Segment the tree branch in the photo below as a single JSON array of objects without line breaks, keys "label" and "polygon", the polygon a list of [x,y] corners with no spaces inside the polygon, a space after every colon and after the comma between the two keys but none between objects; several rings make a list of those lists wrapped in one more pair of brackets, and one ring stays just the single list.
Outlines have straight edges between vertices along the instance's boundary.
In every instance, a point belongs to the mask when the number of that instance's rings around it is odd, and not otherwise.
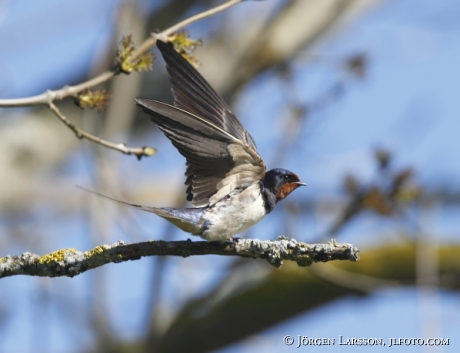
[{"label": "tree branch", "polygon": [[[38,95],[29,97],[8,99],[0,99],[0,107],[16,107],[36,105],[48,105],[52,102],[69,97],[74,97],[79,93],[83,91],[94,87],[111,79],[120,72],[117,67],[111,70],[104,72],[97,76],[89,80],[74,86],[66,86],[57,90],[50,90]],[[140,44],[139,48],[133,52],[131,59],[133,62],[155,45],[157,38],[166,40],[167,36],[192,23],[216,14],[224,10],[241,2],[243,0],[230,0],[222,4],[213,8],[192,16],[170,27],[159,33],[152,33],[144,42]]]},{"label": "tree branch", "polygon": [[49,103],[69,97],[73,97],[86,89],[92,88],[109,80],[115,76],[116,72],[114,71],[107,71],[89,80],[74,86],[64,86],[63,88],[56,90],[48,90],[41,94],[35,96],[20,98],[4,99],[0,99],[0,107],[20,107],[36,105],[49,105]]},{"label": "tree branch", "polygon": [[169,35],[175,32],[188,25],[198,21],[205,18],[212,16],[243,1],[244,0],[231,0],[224,3],[213,8],[198,14],[192,16],[167,29],[162,32],[163,35]]},{"label": "tree branch", "polygon": [[98,137],[88,133],[78,128],[66,118],[54,103],[50,102],[49,105],[50,108],[61,121],[72,130],[79,139],[85,138],[89,140],[97,143],[105,147],[113,149],[121,152],[128,155],[135,155],[139,159],[144,156],[151,156],[157,152],[155,148],[149,147],[147,146],[135,148],[131,148],[127,147],[124,143],[116,144],[102,139]]},{"label": "tree branch", "polygon": [[[8,99],[0,99],[0,107],[20,107],[38,105],[48,105],[58,118],[66,124],[75,134],[79,138],[85,138],[101,145],[121,152],[128,155],[133,154],[139,159],[143,156],[150,156],[156,153],[155,149],[150,147],[128,148],[124,143],[118,144],[112,143],[90,134],[79,129],[73,124],[62,114],[54,103],[57,100],[61,100],[68,97],[75,97],[83,91],[92,88],[109,80],[121,72],[119,65],[89,80],[74,86],[66,86],[57,90],[50,90],[38,95],[29,97]],[[152,33],[130,57],[130,61],[134,62],[156,44],[157,37],[167,41],[167,37],[185,26],[202,19],[218,13],[242,1],[243,0],[230,0],[222,4],[213,8],[192,16],[170,27],[159,33]]]},{"label": "tree branch", "polygon": [[201,241],[195,242],[189,241],[152,241],[127,244],[122,241],[112,244],[101,245],[89,251],[81,252],[74,249],[62,249],[46,255],[42,256],[26,252],[18,256],[7,256],[0,259],[0,278],[16,275],[26,275],[48,277],[56,277],[63,276],[72,277],[91,269],[99,267],[109,263],[117,263],[130,260],[137,260],[144,256],[165,256],[165,255],[186,257],[196,255],[212,255],[235,256],[258,258],[263,258],[276,267],[281,267],[284,260],[294,261],[300,266],[308,266],[315,262],[325,262],[335,260],[342,260],[357,261],[359,250],[350,244],[339,244],[332,240],[326,244],[308,244],[284,237],[278,237],[277,241],[263,241],[256,239],[236,239],[231,242],[222,243]]}]

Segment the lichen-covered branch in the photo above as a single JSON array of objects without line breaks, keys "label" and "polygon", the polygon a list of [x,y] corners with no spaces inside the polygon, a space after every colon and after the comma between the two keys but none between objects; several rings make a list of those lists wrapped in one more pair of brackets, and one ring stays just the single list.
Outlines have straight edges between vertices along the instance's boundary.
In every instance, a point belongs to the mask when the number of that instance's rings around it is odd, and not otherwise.
[{"label": "lichen-covered branch", "polygon": [[335,260],[342,260],[357,261],[359,258],[357,254],[359,250],[350,244],[340,244],[332,240],[326,244],[308,244],[284,237],[280,237],[275,241],[263,241],[256,239],[237,239],[225,243],[200,241],[196,242],[188,241],[152,241],[127,244],[122,241],[113,244],[101,245],[89,251],[81,252],[74,249],[64,249],[42,256],[26,252],[18,256],[7,256],[0,259],[0,278],[16,275],[26,275],[48,277],[66,276],[71,277],[78,275],[88,270],[102,266],[108,263],[117,263],[130,260],[137,260],[144,256],[166,255],[186,257],[196,255],[212,255],[235,256],[266,259],[269,263],[280,268],[284,260],[295,261],[300,266],[308,266],[315,262],[325,262]]}]

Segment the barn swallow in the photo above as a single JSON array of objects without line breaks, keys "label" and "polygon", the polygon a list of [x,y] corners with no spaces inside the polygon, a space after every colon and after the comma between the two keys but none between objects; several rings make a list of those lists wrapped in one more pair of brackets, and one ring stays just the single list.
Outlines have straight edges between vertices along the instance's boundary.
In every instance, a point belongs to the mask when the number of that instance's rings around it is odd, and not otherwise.
[{"label": "barn swallow", "polygon": [[297,175],[287,170],[278,168],[267,171],[263,159],[259,156],[254,140],[223,100],[194,67],[168,44],[157,40],[157,46],[165,60],[171,83],[175,106],[149,99],[138,98],[134,102],[151,116],[152,120],[186,159],[186,170],[187,200],[193,202],[193,208],[161,208],[138,205],[111,199],[160,216],[184,231],[200,237],[208,241],[217,241],[224,242],[257,223],[275,208],[277,202],[283,199],[300,186],[305,185]]}]

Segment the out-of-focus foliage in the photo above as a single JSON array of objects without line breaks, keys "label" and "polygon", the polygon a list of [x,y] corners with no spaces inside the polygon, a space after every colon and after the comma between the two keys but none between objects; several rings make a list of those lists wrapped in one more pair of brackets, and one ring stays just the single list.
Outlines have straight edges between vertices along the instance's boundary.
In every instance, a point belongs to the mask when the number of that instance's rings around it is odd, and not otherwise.
[{"label": "out-of-focus foliage", "polygon": [[75,102],[79,107],[83,108],[88,107],[94,109],[94,108],[99,111],[103,111],[106,109],[108,102],[110,96],[107,90],[104,89],[100,90],[91,90],[87,89],[82,92],[75,98]]}]

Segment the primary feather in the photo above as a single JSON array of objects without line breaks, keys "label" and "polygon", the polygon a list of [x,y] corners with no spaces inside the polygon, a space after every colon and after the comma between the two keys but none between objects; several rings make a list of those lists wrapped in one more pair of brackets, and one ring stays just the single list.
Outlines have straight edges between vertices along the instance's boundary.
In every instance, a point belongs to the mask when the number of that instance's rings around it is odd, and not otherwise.
[{"label": "primary feather", "polygon": [[135,99],[136,104],[142,106],[145,112],[151,115],[152,121],[161,129],[187,161],[186,170],[187,199],[193,202],[194,207],[204,207],[212,205],[228,195],[231,191],[238,188],[243,189],[263,178],[266,170],[264,162],[257,152],[255,144],[251,136],[234,115],[224,101],[197,71],[179,54],[168,44],[158,41],[157,44],[166,62],[168,71],[171,79],[175,106],[148,99]]}]

